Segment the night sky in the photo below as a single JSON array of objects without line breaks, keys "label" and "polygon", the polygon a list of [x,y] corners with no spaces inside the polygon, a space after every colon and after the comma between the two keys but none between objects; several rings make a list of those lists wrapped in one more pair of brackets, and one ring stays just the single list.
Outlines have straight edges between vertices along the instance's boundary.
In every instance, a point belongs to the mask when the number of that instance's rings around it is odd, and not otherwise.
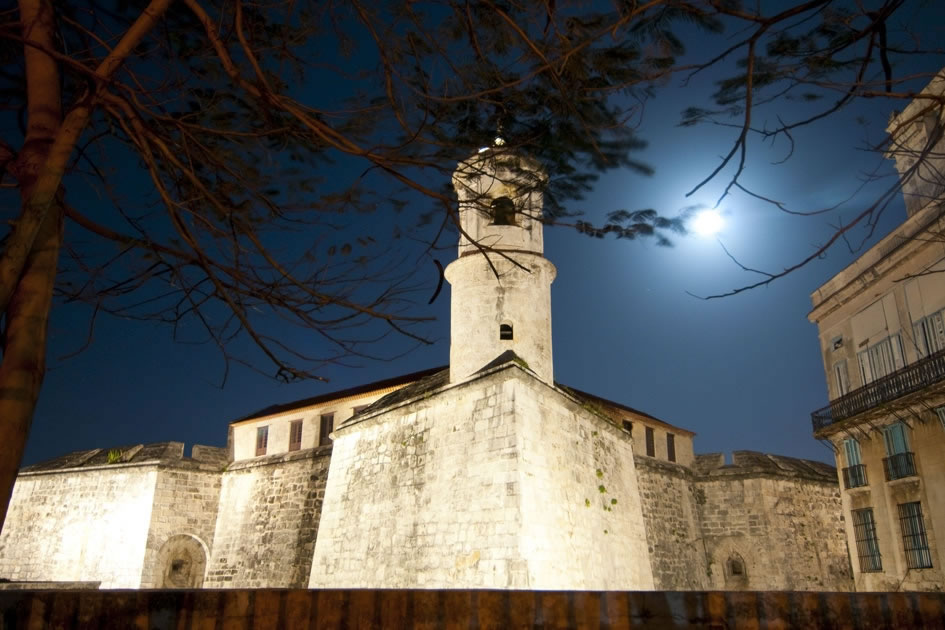
[{"label": "night sky", "polygon": [[[545,228],[546,255],[559,269],[552,289],[555,373],[557,381],[622,403],[696,432],[697,453],[750,449],[833,462],[833,452],[812,438],[809,413],[828,402],[815,325],[808,323],[809,294],[859,255],[842,242],[813,264],[769,286],[724,299],[704,300],[692,296],[720,293],[759,279],[738,269],[714,239],[692,235],[674,238],[674,247],[662,248],[653,243],[590,239],[565,228]],[[389,362],[360,361],[361,367],[335,367],[324,372],[332,381],[283,384],[240,366],[233,366],[222,388],[223,360],[212,346],[174,344],[167,327],[100,316],[91,347],[74,357],[61,359],[81,347],[88,327],[89,306],[57,304],[50,326],[49,366],[23,464],[28,464],[74,450],[171,440],[224,446],[228,422],[262,408],[447,363],[449,347],[449,286],[436,302],[426,307],[426,294],[418,297],[417,314],[436,316],[436,321],[420,330],[436,342]],[[650,147],[636,156],[654,166],[654,176],[616,172],[603,176],[587,198],[571,205],[599,223],[609,209],[654,207],[668,214],[693,203],[714,204],[725,180],[720,179],[687,199],[684,194],[711,171],[734,138],[736,131],[718,126],[678,128],[682,109],[706,101],[714,77],[706,76],[685,87],[678,77],[648,102],[639,131]],[[891,110],[904,107],[905,102],[874,99],[856,103],[816,126],[797,132],[795,153],[786,164],[773,165],[787,153],[784,142],[772,146],[753,141],[744,182],[798,210],[820,209],[850,197],[866,172],[880,166],[885,176],[893,173],[892,162],[863,149],[868,141],[879,142]],[[811,217],[788,216],[743,194],[733,194],[719,205],[727,223],[719,237],[729,251],[746,265],[775,272],[803,258],[830,235],[832,226],[870,202],[878,187],[872,185],[835,213]],[[901,15],[931,46],[945,40],[943,3],[915,3]],[[906,59],[896,70],[897,76],[933,72],[945,65],[945,56]],[[761,120],[797,116],[808,104],[781,102],[758,113]],[[884,215],[870,245],[906,218],[900,199]],[[435,286],[436,271],[432,264],[419,267],[425,285]],[[688,43],[689,55],[709,55],[697,41]],[[456,256],[451,235],[449,250],[439,253],[444,264]],[[910,86],[918,90],[930,80],[928,74]]]}]

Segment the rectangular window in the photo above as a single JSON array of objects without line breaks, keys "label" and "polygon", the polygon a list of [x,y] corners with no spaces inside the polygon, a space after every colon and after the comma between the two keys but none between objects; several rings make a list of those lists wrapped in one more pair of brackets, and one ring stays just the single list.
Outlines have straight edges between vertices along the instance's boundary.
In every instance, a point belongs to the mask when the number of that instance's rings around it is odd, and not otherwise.
[{"label": "rectangular window", "polygon": [[847,439],[843,441],[843,448],[846,459],[846,467],[843,468],[843,475],[845,488],[849,489],[867,485],[866,468],[861,462],[861,456],[859,444],[855,439]]},{"label": "rectangular window", "polygon": [[900,526],[903,538],[904,548],[908,568],[913,569],[932,568],[932,560],[922,514],[920,502],[898,504]]},{"label": "rectangular window", "polygon": [[[632,426],[633,428],[632,422],[627,420],[623,420],[622,422],[622,426],[625,431],[632,434]],[[945,408],[942,409],[945,410]],[[945,421],[942,422],[945,423]]]},{"label": "rectangular window", "polygon": [[890,481],[916,475],[916,471],[913,453],[909,450],[909,446],[904,423],[898,422],[883,428],[884,442],[887,456],[884,460],[886,479]]},{"label": "rectangular window", "polygon": [[935,411],[944,429],[945,427],[945,406],[937,407]]},{"label": "rectangular window", "polygon": [[858,353],[858,357],[863,383],[867,384],[894,372],[904,366],[901,338],[897,332],[864,350]]},{"label": "rectangular window", "polygon": [[849,392],[849,383],[846,359],[838,361],[834,365],[834,372],[837,397],[841,397]]},{"label": "rectangular window", "polygon": [[939,351],[945,349],[945,319],[942,312],[938,312],[926,317],[915,323],[913,327],[918,354],[920,358],[926,357]]},{"label": "rectangular window", "polygon": [[861,572],[877,572],[882,570],[882,565],[872,508],[865,508],[852,511],[854,530],[858,559]]},{"label": "rectangular window", "polygon": [[320,424],[319,445],[321,446],[331,444],[330,434],[333,430],[333,422],[334,416],[333,412],[328,414],[322,414],[320,417]]},{"label": "rectangular window", "polygon": [[861,464],[861,457],[859,443],[854,439],[845,439],[843,442],[847,466],[856,466]]},{"label": "rectangular window", "polygon": [[655,456],[654,430],[650,427],[646,427],[645,435],[646,451],[646,455],[651,457]]},{"label": "rectangular window", "polygon": [[300,450],[302,439],[302,420],[291,421],[290,425],[289,450],[290,451]]},{"label": "rectangular window", "polygon": [[267,451],[268,439],[268,426],[257,427],[256,438],[256,456],[265,455]]},{"label": "rectangular window", "polygon": [[891,456],[907,452],[909,451],[905,427],[901,422],[898,422],[883,428],[884,441],[887,455]]},{"label": "rectangular window", "polygon": [[672,462],[676,462],[675,441],[675,435],[668,432],[666,437],[667,443],[667,459]]},{"label": "rectangular window", "polygon": [[356,415],[369,406],[367,405],[357,405],[352,408],[352,416]]}]

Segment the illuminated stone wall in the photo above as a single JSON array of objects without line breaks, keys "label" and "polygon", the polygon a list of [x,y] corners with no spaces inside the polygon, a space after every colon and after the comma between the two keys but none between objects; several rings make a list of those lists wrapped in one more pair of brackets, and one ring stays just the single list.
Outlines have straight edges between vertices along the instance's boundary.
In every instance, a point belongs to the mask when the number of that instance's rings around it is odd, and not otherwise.
[{"label": "illuminated stone wall", "polygon": [[360,422],[336,429],[333,458],[312,569],[310,587],[532,588],[653,589],[629,435],[510,363],[460,385],[422,394],[372,415],[369,410]]},{"label": "illuminated stone wall", "polygon": [[0,540],[0,576],[13,580],[36,581],[100,581],[102,588],[134,588],[140,586],[158,466],[119,466],[94,469],[20,475],[15,486],[10,508]]},{"label": "illuminated stone wall", "polygon": [[695,470],[649,458],[636,459],[651,562],[656,588],[669,590],[708,589],[741,590],[814,590],[847,591],[853,589],[835,469],[820,463],[747,451],[737,451],[731,465],[725,465],[723,454],[698,456]]},{"label": "illuminated stone wall", "polygon": [[694,475],[689,468],[647,457],[637,457],[636,462],[644,520],[646,524],[647,541],[656,589],[687,590],[708,588],[709,580],[701,526],[701,516],[694,484]]},{"label": "illuminated stone wall", "polygon": [[299,587],[307,584],[331,452],[331,446],[231,463],[222,477],[219,512],[204,586],[214,588],[249,587]]},{"label": "illuminated stone wall", "polygon": [[187,571],[200,567],[199,575],[195,573],[187,586],[198,587],[203,583],[205,569],[212,546],[220,492],[221,476],[219,472],[170,468],[161,470],[157,478],[151,528],[148,534],[141,585],[145,588],[161,588],[179,585],[166,579],[170,568],[168,564],[177,559],[173,553],[168,553],[181,536],[192,540],[192,554],[200,556],[192,558],[193,564]]},{"label": "illuminated stone wall", "polygon": [[[821,463],[746,451],[735,451],[732,465],[723,466],[720,453],[712,466],[710,456],[701,456],[702,471],[695,490],[697,503],[700,507],[702,529],[712,588],[758,590],[804,590],[849,591],[853,586],[847,550],[839,489],[834,469]],[[742,572],[736,575],[731,564],[732,559],[742,562]]]},{"label": "illuminated stone wall", "polygon": [[131,588],[155,586],[160,569],[155,569],[155,559],[163,544],[173,536],[190,536],[200,540],[198,547],[210,544],[216,514],[219,473],[224,464],[224,449],[194,445],[191,458],[183,457],[183,443],[171,442],[106,450],[99,449],[75,453],[20,471],[0,540],[0,577],[16,581],[48,581],[101,582],[101,588]]}]

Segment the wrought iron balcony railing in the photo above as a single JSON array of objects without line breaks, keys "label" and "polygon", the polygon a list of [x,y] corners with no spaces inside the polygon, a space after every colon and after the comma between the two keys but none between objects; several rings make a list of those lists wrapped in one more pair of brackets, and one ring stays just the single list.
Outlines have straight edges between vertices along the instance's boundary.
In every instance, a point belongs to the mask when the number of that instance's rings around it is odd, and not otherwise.
[{"label": "wrought iron balcony railing", "polygon": [[814,411],[811,415],[814,432],[903,396],[920,390],[928,386],[945,380],[945,349],[931,355],[872,382],[832,401],[827,407]]},{"label": "wrought iron balcony railing", "polygon": [[844,468],[843,473],[844,485],[847,489],[865,486],[868,484],[866,470],[866,465],[860,464]]},{"label": "wrought iron balcony railing", "polygon": [[917,475],[914,462],[914,454],[911,452],[904,452],[883,459],[886,478],[889,481]]}]

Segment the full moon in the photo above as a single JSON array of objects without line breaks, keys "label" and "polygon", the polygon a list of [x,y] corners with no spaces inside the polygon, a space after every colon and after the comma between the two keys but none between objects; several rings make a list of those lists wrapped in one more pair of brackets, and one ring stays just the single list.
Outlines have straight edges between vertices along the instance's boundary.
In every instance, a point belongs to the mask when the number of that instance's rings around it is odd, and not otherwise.
[{"label": "full moon", "polygon": [[714,210],[705,210],[696,215],[691,223],[691,227],[693,231],[701,236],[711,236],[717,233],[722,229],[724,222],[720,214]]}]

